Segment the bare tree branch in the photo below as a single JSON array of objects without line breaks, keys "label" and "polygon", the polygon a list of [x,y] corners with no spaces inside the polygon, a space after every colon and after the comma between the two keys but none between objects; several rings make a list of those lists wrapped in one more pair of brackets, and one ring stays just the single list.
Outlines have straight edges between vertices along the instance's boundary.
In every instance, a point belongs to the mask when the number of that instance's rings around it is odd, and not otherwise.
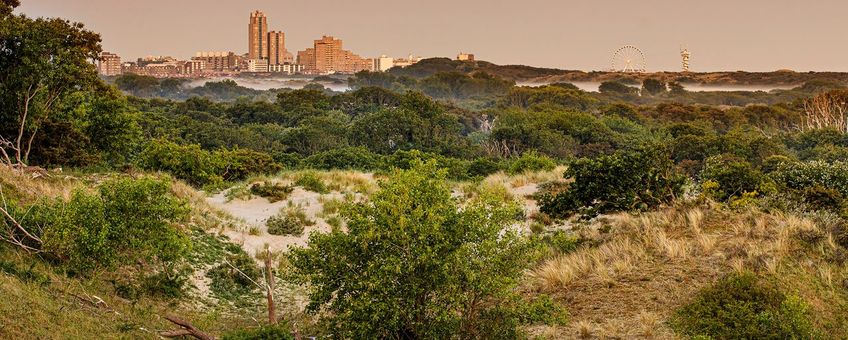
[{"label": "bare tree branch", "polygon": [[215,340],[215,337],[204,332],[196,328],[189,322],[172,315],[166,315],[165,319],[183,328],[181,329],[168,331],[164,331],[159,333],[161,336],[170,338],[182,336],[192,336],[197,339],[204,340]]}]

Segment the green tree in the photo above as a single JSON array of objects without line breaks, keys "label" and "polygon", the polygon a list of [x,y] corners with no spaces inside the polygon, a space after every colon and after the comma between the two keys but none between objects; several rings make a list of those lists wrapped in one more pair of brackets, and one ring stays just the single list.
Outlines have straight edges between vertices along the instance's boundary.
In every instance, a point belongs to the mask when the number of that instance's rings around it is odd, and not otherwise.
[{"label": "green tree", "polygon": [[[36,135],[42,125],[48,120],[58,104],[69,94],[89,88],[98,81],[92,61],[96,59],[101,51],[99,34],[84,29],[82,24],[59,19],[31,19],[23,15],[9,15],[0,20],[0,71],[0,102],[4,103],[0,108],[0,120],[7,123],[0,127],[0,155],[6,163],[26,164]],[[5,1],[1,12],[6,12],[17,5],[17,1]]]},{"label": "green tree", "polygon": [[522,270],[533,260],[530,245],[506,228],[517,212],[516,206],[486,196],[461,209],[451,197],[450,189],[445,183],[445,172],[436,170],[435,162],[417,163],[411,170],[400,170],[372,196],[370,202],[348,206],[344,213],[348,221],[348,232],[312,233],[307,247],[292,250],[293,275],[297,282],[308,285],[310,301],[308,307],[312,312],[329,311],[325,316],[337,336],[344,338],[445,338],[458,334],[469,338],[514,336],[521,313],[506,313]]},{"label": "green tree", "polygon": [[599,92],[605,94],[636,94],[638,91],[638,89],[618,82],[609,81],[605,81],[600,84],[599,88]]},{"label": "green tree", "polygon": [[10,15],[14,9],[20,5],[20,1],[18,0],[3,0],[1,1],[0,2],[0,17],[8,15]]},{"label": "green tree", "polygon": [[667,91],[666,83],[660,80],[653,78],[647,78],[643,80],[642,87],[642,94],[647,95],[654,96],[663,93]]}]

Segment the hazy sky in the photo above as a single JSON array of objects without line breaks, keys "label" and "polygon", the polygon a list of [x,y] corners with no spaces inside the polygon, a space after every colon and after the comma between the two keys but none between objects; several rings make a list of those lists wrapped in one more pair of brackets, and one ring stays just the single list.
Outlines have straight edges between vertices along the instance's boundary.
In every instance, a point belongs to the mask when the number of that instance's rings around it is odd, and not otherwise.
[{"label": "hazy sky", "polygon": [[58,16],[81,22],[102,35],[104,49],[118,53],[126,60],[146,55],[170,55],[184,59],[199,51],[230,50],[240,54],[247,51],[247,27],[250,10],[259,9],[267,14],[270,30],[283,30],[286,34],[287,48],[294,53],[309,46],[324,33],[344,40],[344,47],[366,57],[388,55],[455,56],[460,50],[476,54],[477,58],[501,64],[520,64],[570,69],[607,70],[612,51],[625,44],[637,45],[646,55],[648,70],[680,70],[679,48],[682,43],[692,51],[692,71],[742,70],[767,71],[779,69],[848,71],[848,1],[844,0],[615,0],[528,0],[512,1],[490,0],[312,0],[308,1],[260,0],[223,1],[211,0],[23,0],[18,11],[33,16]]}]

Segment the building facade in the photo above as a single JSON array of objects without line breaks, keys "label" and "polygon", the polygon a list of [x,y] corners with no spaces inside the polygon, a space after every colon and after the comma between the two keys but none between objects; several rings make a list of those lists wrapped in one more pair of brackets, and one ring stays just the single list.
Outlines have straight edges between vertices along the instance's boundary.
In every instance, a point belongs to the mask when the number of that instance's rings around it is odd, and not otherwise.
[{"label": "building facade", "polygon": [[324,74],[331,73],[354,73],[360,71],[373,69],[373,61],[368,59],[363,58],[349,51],[343,49],[342,40],[333,38],[332,36],[324,36],[320,39],[314,41],[313,48],[309,48],[303,51],[298,52],[297,63],[304,66],[304,72]]},{"label": "building facade", "polygon": [[457,60],[460,61],[473,61],[476,59],[475,58],[474,54],[464,53],[465,52],[460,52],[457,56]]},{"label": "building facade", "polygon": [[122,65],[120,56],[116,54],[108,52],[102,52],[99,59],[98,64],[98,70],[101,75],[108,76],[114,76],[122,74]]},{"label": "building facade", "polygon": [[263,12],[257,10],[250,14],[250,20],[248,28],[248,59],[268,59],[268,29],[267,18]]},{"label": "building facade", "polygon": [[204,71],[231,71],[238,68],[238,57],[232,52],[197,52],[195,56],[190,59],[193,61],[204,61]]},{"label": "building facade", "polygon": [[293,62],[292,54],[288,52],[285,46],[285,33],[281,31],[270,31],[267,38],[268,44],[268,53],[269,65],[280,65]]},{"label": "building facade", "polygon": [[387,71],[391,68],[394,67],[394,63],[395,59],[391,57],[387,57],[386,55],[381,55],[381,56],[373,59],[373,65],[372,69],[376,72],[383,72]]},{"label": "building facade", "polygon": [[268,71],[274,73],[281,73],[290,75],[300,73],[303,71],[303,65],[294,64],[290,63],[284,63],[286,64],[270,65],[268,67]]},{"label": "building facade", "polygon": [[269,72],[269,65],[267,59],[249,59],[247,68],[248,72],[258,73],[262,73]]}]

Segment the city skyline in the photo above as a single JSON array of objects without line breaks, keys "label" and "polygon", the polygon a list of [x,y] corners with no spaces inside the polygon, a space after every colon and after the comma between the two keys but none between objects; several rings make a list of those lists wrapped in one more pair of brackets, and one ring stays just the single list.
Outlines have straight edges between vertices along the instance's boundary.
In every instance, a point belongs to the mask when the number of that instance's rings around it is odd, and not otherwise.
[{"label": "city skyline", "polygon": [[430,57],[453,57],[459,50],[475,53],[479,59],[502,64],[519,64],[567,69],[604,70],[613,51],[624,44],[636,45],[647,54],[649,71],[680,70],[679,46],[686,45],[692,53],[692,71],[770,71],[778,69],[848,71],[848,65],[842,61],[848,48],[831,42],[847,27],[838,15],[848,9],[848,4],[830,0],[807,4],[784,1],[750,1],[743,4],[722,0],[707,4],[654,0],[648,4],[575,1],[552,3],[530,0],[516,6],[501,2],[470,1],[451,5],[439,1],[411,4],[372,0],[365,5],[331,1],[330,9],[310,12],[309,4],[260,1],[234,4],[223,9],[205,6],[202,15],[184,16],[201,1],[190,0],[159,7],[164,1],[152,0],[128,10],[102,0],[42,0],[24,2],[18,11],[33,16],[66,17],[102,34],[104,50],[115,52],[128,60],[147,55],[170,55],[180,58],[191,57],[196,51],[233,51],[239,54],[247,53],[244,43],[244,14],[259,9],[271,18],[271,29],[285,32],[289,52],[309,48],[316,36],[331,35],[345,40],[348,49],[368,57],[415,54]]}]

